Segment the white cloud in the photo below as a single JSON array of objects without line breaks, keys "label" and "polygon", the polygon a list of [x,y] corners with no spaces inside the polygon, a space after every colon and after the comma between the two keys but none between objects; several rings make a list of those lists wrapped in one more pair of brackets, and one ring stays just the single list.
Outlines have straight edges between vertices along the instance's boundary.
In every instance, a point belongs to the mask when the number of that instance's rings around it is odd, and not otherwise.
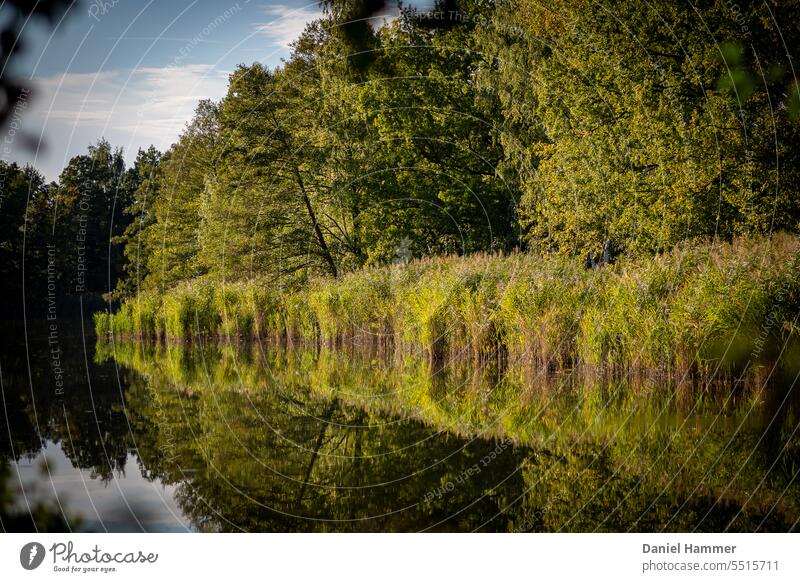
[{"label": "white cloud", "polygon": [[[35,98],[23,124],[27,132],[41,135],[47,148],[35,161],[49,179],[55,179],[70,157],[85,152],[86,147],[102,136],[110,140],[113,146],[123,146],[128,161],[132,162],[138,148],[154,145],[163,151],[173,143],[191,117],[198,101],[205,98],[220,99],[226,92],[229,71],[218,70],[211,65],[198,64],[170,67],[145,67],[132,70],[119,70],[90,74],[73,73],[38,79],[34,82]],[[34,161],[33,156],[24,152],[13,152],[19,162]]]},{"label": "white cloud", "polygon": [[[34,80],[36,93],[23,122],[26,133],[41,136],[45,148],[36,155],[23,151],[12,151],[11,158],[21,163],[32,162],[50,179],[56,179],[64,166],[71,157],[85,152],[87,146],[104,137],[114,145],[123,147],[128,163],[132,162],[138,149],[152,144],[163,151],[175,141],[191,117],[198,101],[205,98],[220,99],[226,93],[229,71],[216,68],[212,65],[196,64],[107,71],[96,73],[70,73]],[[294,8],[279,3],[264,8],[269,21],[256,25],[256,31],[281,53],[299,36],[308,23],[322,16],[318,3],[309,3],[306,7]]]},{"label": "white cloud", "polygon": [[226,93],[229,72],[216,69],[209,65],[186,65],[182,66],[155,68],[142,68],[136,71],[137,81],[136,85],[144,87],[147,98],[144,102],[132,103],[136,108],[136,120],[131,119],[122,126],[131,130],[154,136],[166,133],[173,134],[170,139],[174,139],[190,118],[198,102],[205,98],[219,99]]},{"label": "white cloud", "polygon": [[270,22],[256,25],[256,30],[269,38],[275,46],[288,47],[303,31],[307,23],[322,17],[322,13],[315,3],[305,7],[295,8],[280,4],[276,4],[266,8],[266,14],[274,19]]}]

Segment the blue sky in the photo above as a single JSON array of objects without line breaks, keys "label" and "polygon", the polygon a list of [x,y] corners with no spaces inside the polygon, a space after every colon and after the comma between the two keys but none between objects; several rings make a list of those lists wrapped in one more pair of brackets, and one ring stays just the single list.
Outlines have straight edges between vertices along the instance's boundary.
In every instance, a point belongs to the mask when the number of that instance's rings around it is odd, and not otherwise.
[{"label": "blue sky", "polygon": [[238,64],[259,61],[273,67],[289,54],[288,44],[300,33],[307,22],[321,15],[317,2],[286,0],[280,2],[212,0],[85,0],[75,4],[53,30],[42,23],[30,24],[27,50],[16,72],[31,79],[35,94],[23,120],[25,132],[42,138],[44,145],[38,152],[12,151],[13,161],[34,163],[48,180],[57,179],[66,162],[102,136],[123,149],[130,163],[139,148],[153,144],[163,150],[173,143],[191,115],[199,98],[219,99],[224,95],[228,76]]}]

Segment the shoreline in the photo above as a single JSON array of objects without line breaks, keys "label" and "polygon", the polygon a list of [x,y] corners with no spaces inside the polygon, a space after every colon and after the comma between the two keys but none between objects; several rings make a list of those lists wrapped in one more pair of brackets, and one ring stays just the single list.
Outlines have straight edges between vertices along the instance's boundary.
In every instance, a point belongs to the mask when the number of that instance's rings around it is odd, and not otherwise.
[{"label": "shoreline", "polygon": [[124,303],[116,314],[96,313],[95,326],[99,337],[148,339],[165,342],[277,340],[340,347],[346,344],[376,345],[396,353],[423,353],[434,363],[462,357],[481,363],[527,360],[533,365],[555,371],[582,368],[700,374],[725,372],[737,377],[751,367],[773,363],[781,355],[797,366],[800,304],[800,237],[779,235],[771,239],[741,239],[709,249],[707,245],[682,245],[666,255],[649,259],[623,259],[615,264],[586,270],[578,260],[520,254],[430,258],[399,265],[361,269],[337,279],[316,279],[293,293],[275,294],[257,281],[215,284],[210,278],[185,282],[164,294],[144,293]]}]

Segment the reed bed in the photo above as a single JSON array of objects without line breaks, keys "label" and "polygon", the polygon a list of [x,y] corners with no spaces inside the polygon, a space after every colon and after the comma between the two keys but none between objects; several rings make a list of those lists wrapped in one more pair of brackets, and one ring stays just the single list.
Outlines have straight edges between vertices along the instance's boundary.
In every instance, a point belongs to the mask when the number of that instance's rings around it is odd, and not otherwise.
[{"label": "reed bed", "polygon": [[482,361],[497,357],[525,360],[551,368],[570,368],[581,365],[609,368],[694,371],[726,369],[735,373],[746,364],[769,361],[797,342],[800,296],[800,238],[778,234],[768,239],[739,239],[729,243],[684,243],[666,254],[645,258],[622,258],[612,264],[587,269],[582,261],[561,257],[523,254],[428,258],[404,264],[367,268],[337,278],[316,279],[294,292],[277,292],[261,280],[222,282],[199,278],[182,284],[164,293],[144,293],[124,303],[116,313],[98,313],[94,320],[99,335],[188,341],[211,337],[245,339],[264,338],[338,345],[344,342],[382,344],[399,353],[423,353],[434,360],[460,356]]}]

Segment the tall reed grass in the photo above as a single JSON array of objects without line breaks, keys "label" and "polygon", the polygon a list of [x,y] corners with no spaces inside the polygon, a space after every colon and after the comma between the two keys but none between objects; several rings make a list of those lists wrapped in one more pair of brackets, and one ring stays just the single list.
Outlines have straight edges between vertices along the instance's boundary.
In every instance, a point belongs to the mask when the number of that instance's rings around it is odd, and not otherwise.
[{"label": "tall reed grass", "polygon": [[116,313],[97,313],[95,321],[98,334],[189,341],[198,337],[261,338],[270,337],[335,345],[344,341],[382,343],[402,354],[409,351],[422,352],[435,359],[459,356],[480,360],[495,357],[523,359],[550,367],[592,366],[655,369],[738,369],[742,361],[755,362],[769,358],[800,333],[800,238],[780,234],[768,239],[742,239],[729,243],[686,243],[658,257],[619,260],[616,264],[589,269],[579,261],[553,256],[538,257],[525,254],[427,258],[406,264],[368,268],[333,279],[319,279],[292,293],[278,293],[260,280],[215,285],[207,278],[182,283],[163,295],[144,293],[122,305]]}]

